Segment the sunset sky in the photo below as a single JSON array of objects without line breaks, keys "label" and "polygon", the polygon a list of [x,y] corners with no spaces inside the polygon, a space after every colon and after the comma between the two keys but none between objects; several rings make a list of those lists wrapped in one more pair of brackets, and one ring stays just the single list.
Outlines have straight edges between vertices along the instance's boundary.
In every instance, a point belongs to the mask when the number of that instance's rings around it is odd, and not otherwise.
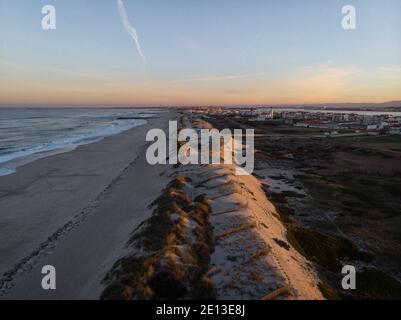
[{"label": "sunset sky", "polygon": [[[139,53],[121,21],[116,0],[0,0],[0,106],[29,106],[44,105],[76,106],[97,105],[101,106],[218,105],[357,102],[380,102],[401,99],[401,0],[326,1],[316,0],[283,0],[279,1],[257,0],[246,1],[240,0],[124,0],[128,18],[138,34],[144,58]],[[341,7],[347,4],[355,5],[357,12],[357,30],[347,32],[341,28]],[[41,7],[48,4],[54,5],[57,11],[57,30],[45,32],[41,27]]]}]

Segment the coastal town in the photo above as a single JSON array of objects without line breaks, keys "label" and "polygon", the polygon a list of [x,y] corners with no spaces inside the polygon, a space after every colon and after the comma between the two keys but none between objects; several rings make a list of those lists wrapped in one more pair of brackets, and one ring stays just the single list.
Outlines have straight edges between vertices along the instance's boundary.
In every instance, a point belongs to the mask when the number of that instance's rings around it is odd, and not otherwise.
[{"label": "coastal town", "polygon": [[247,118],[249,122],[268,122],[272,124],[318,129],[325,136],[391,135],[401,135],[401,116],[400,112],[382,112],[360,111],[330,110],[322,109],[323,110],[294,109],[255,107],[253,108],[203,108],[195,109],[197,113],[216,115],[224,115],[236,119]]}]

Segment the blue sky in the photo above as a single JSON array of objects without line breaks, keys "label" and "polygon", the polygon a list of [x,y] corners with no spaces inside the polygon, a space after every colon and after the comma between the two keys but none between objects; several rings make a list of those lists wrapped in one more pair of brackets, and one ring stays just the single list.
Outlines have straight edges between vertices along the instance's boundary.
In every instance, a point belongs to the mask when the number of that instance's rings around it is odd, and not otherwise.
[{"label": "blue sky", "polygon": [[[304,1],[294,0],[269,1],[209,0],[124,0],[129,20],[138,32],[142,48],[147,60],[146,65],[137,52],[133,42],[122,25],[115,0],[0,0],[0,82],[2,86],[0,104],[103,104],[146,105],[295,103],[375,101],[401,99],[401,0],[330,1],[308,0]],[[357,12],[357,30],[347,32],[341,28],[341,7],[347,4],[355,5]],[[47,4],[54,5],[57,11],[57,30],[44,32],[41,27],[41,7]]]}]

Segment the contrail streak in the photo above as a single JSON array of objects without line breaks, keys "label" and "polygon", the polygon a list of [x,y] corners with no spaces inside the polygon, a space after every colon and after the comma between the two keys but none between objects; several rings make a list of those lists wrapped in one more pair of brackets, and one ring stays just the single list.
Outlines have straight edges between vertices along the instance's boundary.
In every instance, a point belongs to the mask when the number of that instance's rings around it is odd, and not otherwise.
[{"label": "contrail streak", "polygon": [[126,10],[125,6],[122,0],[117,0],[117,3],[120,16],[123,25],[126,30],[133,40],[135,44],[137,50],[143,61],[144,62],[146,62],[146,57],[143,52],[140,44],[138,35],[134,27],[130,24]]}]

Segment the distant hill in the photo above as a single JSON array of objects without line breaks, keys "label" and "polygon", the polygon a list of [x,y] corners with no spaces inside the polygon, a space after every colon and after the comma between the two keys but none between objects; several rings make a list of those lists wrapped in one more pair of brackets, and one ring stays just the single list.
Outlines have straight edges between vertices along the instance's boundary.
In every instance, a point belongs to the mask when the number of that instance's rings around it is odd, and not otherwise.
[{"label": "distant hill", "polygon": [[336,109],[359,110],[370,110],[375,111],[373,110],[388,111],[396,111],[401,112],[401,101],[387,101],[389,102],[377,103],[337,103],[315,104],[305,104],[278,106],[273,106],[278,108],[283,107],[303,108],[310,109],[323,109],[321,108],[330,109]]}]

